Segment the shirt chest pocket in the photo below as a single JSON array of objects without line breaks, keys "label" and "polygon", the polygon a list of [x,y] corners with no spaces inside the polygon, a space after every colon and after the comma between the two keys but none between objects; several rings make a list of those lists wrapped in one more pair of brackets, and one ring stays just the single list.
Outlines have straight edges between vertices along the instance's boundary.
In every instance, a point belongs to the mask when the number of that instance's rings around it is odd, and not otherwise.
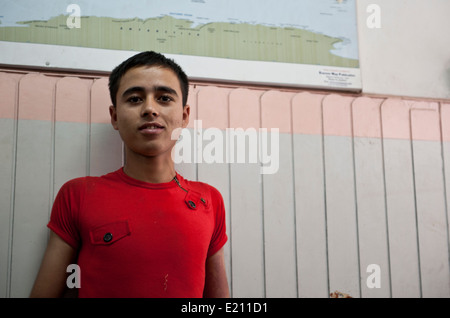
[{"label": "shirt chest pocket", "polygon": [[126,221],[121,221],[110,223],[96,227],[90,230],[90,239],[92,244],[97,245],[110,245],[127,236],[131,234],[131,233],[128,221],[124,220]]}]

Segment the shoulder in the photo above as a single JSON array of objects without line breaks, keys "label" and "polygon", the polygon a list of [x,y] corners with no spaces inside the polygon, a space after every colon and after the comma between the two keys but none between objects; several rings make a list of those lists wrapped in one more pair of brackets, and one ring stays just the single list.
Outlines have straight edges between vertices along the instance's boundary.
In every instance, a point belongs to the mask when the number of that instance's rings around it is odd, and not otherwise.
[{"label": "shoulder", "polygon": [[117,178],[117,172],[112,172],[102,176],[84,176],[71,179],[65,182],[60,188],[60,192],[78,193],[83,192],[89,189],[95,188],[97,186],[102,184],[109,183]]},{"label": "shoulder", "polygon": [[95,183],[99,177],[94,177],[86,176],[84,177],[80,177],[69,180],[64,183],[61,188],[61,191],[74,191],[81,190],[85,189],[88,185]]},{"label": "shoulder", "polygon": [[184,181],[187,187],[193,190],[206,195],[207,194],[213,199],[221,199],[222,201],[222,196],[219,190],[213,186],[207,183],[199,181],[192,181],[184,179]]},{"label": "shoulder", "polygon": [[61,186],[60,191],[61,192],[71,192],[78,191],[84,188],[87,182],[89,177],[79,177],[67,181]]}]

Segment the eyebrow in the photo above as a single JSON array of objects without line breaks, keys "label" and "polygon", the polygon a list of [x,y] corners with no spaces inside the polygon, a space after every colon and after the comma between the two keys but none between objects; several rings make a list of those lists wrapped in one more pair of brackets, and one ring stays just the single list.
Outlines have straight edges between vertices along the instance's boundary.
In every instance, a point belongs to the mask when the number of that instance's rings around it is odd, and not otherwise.
[{"label": "eyebrow", "polygon": [[[172,94],[178,97],[178,96],[177,92],[173,89],[167,86],[154,86],[152,89],[152,91],[157,92],[162,92]],[[124,92],[122,95],[122,97],[134,93],[141,93],[146,91],[147,90],[143,87],[137,86],[133,86],[135,87],[131,87],[124,91]]]}]

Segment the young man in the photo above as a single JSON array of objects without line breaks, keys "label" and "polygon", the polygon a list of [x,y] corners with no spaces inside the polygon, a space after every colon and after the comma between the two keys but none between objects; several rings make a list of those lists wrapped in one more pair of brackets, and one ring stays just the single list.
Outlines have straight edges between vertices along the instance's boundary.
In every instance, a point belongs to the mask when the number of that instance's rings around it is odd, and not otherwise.
[{"label": "young man", "polygon": [[77,263],[80,270],[80,280],[79,297],[193,297],[230,297],[224,264],[223,247],[226,242],[224,205],[220,193],[214,188],[206,184],[186,180],[175,171],[171,153],[176,141],[171,135],[188,125],[190,109],[187,104],[188,80],[181,68],[174,62],[155,52],[143,52],[132,57],[115,68],[111,74],[109,85],[112,103],[110,111],[112,125],[119,133],[125,145],[125,165],[121,169],[100,177],[84,177],[69,181],[61,189],[55,201],[48,226],[51,230],[48,245],[30,297],[56,297],[62,295],[66,287],[67,265]]}]

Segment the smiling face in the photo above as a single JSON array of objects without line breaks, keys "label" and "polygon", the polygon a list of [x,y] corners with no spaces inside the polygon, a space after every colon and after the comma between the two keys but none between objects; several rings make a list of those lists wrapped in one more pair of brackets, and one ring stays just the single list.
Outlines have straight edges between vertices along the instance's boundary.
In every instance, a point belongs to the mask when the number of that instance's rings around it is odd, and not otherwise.
[{"label": "smiling face", "polygon": [[182,96],[179,80],[173,71],[167,68],[152,66],[140,66],[129,69],[121,79],[117,93],[116,106],[110,106],[111,122],[113,126],[119,133],[125,145],[127,158],[131,156],[139,156],[152,157],[161,155],[170,157],[172,148],[177,141],[171,139],[173,131],[187,126],[189,119],[189,105],[183,107]]}]

